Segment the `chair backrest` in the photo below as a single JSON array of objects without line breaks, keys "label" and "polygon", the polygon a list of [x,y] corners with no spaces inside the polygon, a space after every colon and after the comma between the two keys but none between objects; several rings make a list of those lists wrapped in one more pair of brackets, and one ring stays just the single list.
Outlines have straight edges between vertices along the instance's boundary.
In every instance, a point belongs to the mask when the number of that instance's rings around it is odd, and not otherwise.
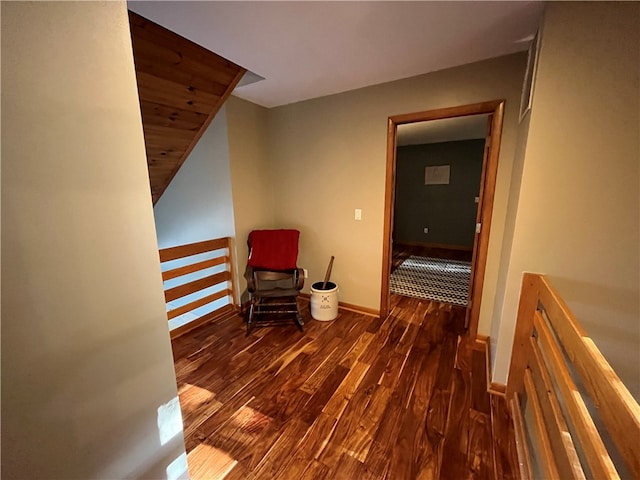
[{"label": "chair backrest", "polygon": [[272,230],[254,230],[249,234],[248,243],[250,251],[248,261],[248,265],[256,269],[276,271],[289,271],[297,268],[298,244],[300,231],[291,229],[276,229]]},{"label": "chair backrest", "polygon": [[292,278],[292,274],[290,272],[286,272],[266,270],[254,270],[254,274],[257,281],[275,281],[288,280]]}]

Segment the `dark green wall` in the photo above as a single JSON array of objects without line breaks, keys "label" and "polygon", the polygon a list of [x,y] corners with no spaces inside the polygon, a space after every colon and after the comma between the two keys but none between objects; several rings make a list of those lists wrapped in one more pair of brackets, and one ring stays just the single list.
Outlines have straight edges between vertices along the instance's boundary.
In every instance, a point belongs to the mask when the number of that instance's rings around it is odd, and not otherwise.
[{"label": "dark green wall", "polygon": [[[420,145],[402,146],[397,148],[397,160],[394,226],[394,242],[429,243],[473,247],[477,204],[474,199],[479,193],[484,143],[484,139]],[[425,185],[425,166],[450,165],[450,185]],[[429,228],[429,234],[423,233],[424,226]]]}]

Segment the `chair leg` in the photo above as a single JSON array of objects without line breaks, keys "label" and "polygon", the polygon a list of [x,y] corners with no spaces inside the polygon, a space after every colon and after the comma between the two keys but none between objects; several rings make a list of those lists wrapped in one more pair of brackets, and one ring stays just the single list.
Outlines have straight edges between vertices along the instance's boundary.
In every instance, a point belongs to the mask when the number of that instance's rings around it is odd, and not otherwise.
[{"label": "chair leg", "polygon": [[247,322],[247,327],[246,336],[249,336],[251,332],[253,325],[253,319],[255,307],[255,299],[251,297],[251,300],[248,317]]},{"label": "chair leg", "polygon": [[269,303],[262,304],[260,296],[256,295],[252,295],[250,299],[250,304],[246,322],[247,324],[246,336],[249,336],[255,325],[256,321],[254,317],[260,313],[278,313],[282,314],[287,313],[294,313],[294,321],[300,332],[304,332],[304,323],[299,306],[296,298],[295,302],[295,313],[291,309],[292,303],[282,303],[274,304],[275,308],[284,307],[289,307],[285,312],[284,308],[281,312],[263,312],[258,309],[262,306],[268,307]]},{"label": "chair leg", "polygon": [[296,311],[295,322],[298,328],[302,333],[303,331],[304,323],[302,317],[299,306],[298,307],[297,298],[296,301]]}]

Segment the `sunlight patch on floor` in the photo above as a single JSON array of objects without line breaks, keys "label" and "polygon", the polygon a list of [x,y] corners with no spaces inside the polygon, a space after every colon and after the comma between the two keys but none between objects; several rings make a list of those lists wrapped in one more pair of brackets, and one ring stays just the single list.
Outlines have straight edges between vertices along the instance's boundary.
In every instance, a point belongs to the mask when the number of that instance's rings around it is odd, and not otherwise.
[{"label": "sunlight patch on floor", "polygon": [[215,398],[214,394],[208,390],[192,384],[185,383],[179,388],[178,392],[180,399],[180,404],[184,412],[190,411],[207,402],[209,402]]},{"label": "sunlight patch on floor", "polygon": [[221,480],[231,471],[238,462],[223,451],[209,445],[203,443],[195,447],[188,455],[189,474],[192,480]]},{"label": "sunlight patch on floor", "polygon": [[273,419],[252,408],[246,405],[245,405],[235,413],[231,419],[230,424],[247,434],[250,434],[263,431],[272,421]]}]

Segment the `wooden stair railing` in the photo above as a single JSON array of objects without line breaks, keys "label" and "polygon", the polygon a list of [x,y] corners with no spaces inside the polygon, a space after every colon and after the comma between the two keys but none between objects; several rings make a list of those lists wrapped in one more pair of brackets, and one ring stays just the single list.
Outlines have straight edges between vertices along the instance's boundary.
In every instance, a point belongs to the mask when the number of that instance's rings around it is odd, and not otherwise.
[{"label": "wooden stair railing", "polygon": [[[210,312],[206,313],[183,325],[171,330],[171,339],[175,338],[204,324],[221,317],[236,309],[237,302],[235,287],[236,283],[232,244],[231,237],[226,237],[162,249],[159,251],[161,263],[163,267],[162,277],[164,282],[174,279],[184,277],[183,282],[169,288],[165,288],[165,300],[167,304],[212,287],[216,290],[212,293],[204,294],[176,308],[168,310],[167,315],[169,321],[225,297],[229,298],[229,303]],[[192,279],[188,276],[214,268],[219,271]],[[164,269],[168,263],[180,259],[186,259],[177,266],[172,266],[168,269]],[[188,260],[197,255],[194,259]]]},{"label": "wooden stair railing", "polygon": [[[569,479],[578,478],[612,479],[621,478],[620,468],[626,468],[633,478],[640,478],[640,407],[545,276],[526,273],[523,279],[512,357],[507,387],[507,396],[514,425],[521,478]],[[609,438],[625,466],[614,464],[612,452],[606,448]],[[607,431],[599,432],[597,426],[598,421],[593,415],[598,416]]]}]

